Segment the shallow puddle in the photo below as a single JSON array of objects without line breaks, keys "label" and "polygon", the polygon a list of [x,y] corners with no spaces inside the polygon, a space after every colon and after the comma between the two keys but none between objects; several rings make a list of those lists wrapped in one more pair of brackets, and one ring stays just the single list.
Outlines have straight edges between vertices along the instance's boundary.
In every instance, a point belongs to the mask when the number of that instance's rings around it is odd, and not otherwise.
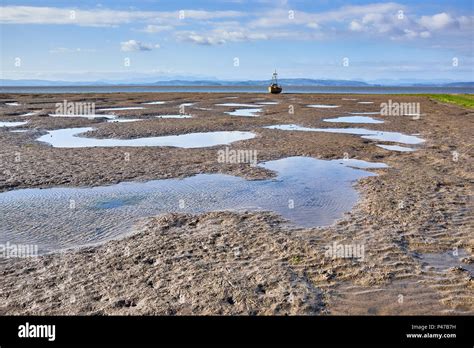
[{"label": "shallow puddle", "polygon": [[10,106],[20,106],[21,104],[17,102],[8,102],[6,103],[5,104],[5,105]]},{"label": "shallow puddle", "polygon": [[50,117],[63,117],[74,118],[78,117],[90,119],[101,118],[105,118],[110,120],[112,119],[116,119],[117,117],[116,115],[96,114],[49,114]]},{"label": "shallow puddle", "polygon": [[226,112],[224,113],[233,116],[253,117],[258,117],[257,113],[261,112],[263,110],[260,108],[253,108],[251,109],[238,109],[234,111],[230,112]]},{"label": "shallow puddle", "polygon": [[28,123],[28,121],[10,122],[11,121],[1,122],[0,120],[0,127],[15,127],[24,125]]},{"label": "shallow puddle", "polygon": [[169,212],[197,213],[227,210],[274,211],[296,225],[309,227],[329,225],[349,211],[357,201],[358,195],[353,186],[354,181],[376,174],[346,166],[344,162],[320,160],[306,157],[291,157],[264,163],[260,166],[276,172],[278,177],[264,180],[249,180],[224,174],[202,174],[182,179],[167,179],[144,182],[133,182],[89,188],[22,189],[0,193],[0,209],[2,216],[0,227],[0,243],[23,244],[38,244],[42,252],[95,243],[122,236],[130,232],[133,226],[143,218]]},{"label": "shallow puddle", "polygon": [[374,104],[374,102],[368,101],[359,101],[358,104]]},{"label": "shallow puddle", "polygon": [[145,120],[147,119],[139,119],[121,118],[117,118],[115,119],[111,119],[106,122],[113,123],[125,123],[141,121]]},{"label": "shallow puddle", "polygon": [[220,104],[215,104],[216,106],[220,106],[237,107],[254,107],[258,105],[254,104],[250,104],[234,103],[233,103],[224,103]]},{"label": "shallow puddle", "polygon": [[437,272],[445,272],[453,268],[461,268],[469,272],[471,276],[474,275],[474,264],[470,264],[462,262],[461,260],[469,256],[469,255],[465,250],[461,249],[451,250],[443,253],[430,253],[418,254],[416,258],[419,258],[423,264],[425,268],[433,270]]},{"label": "shallow puddle", "polygon": [[153,101],[151,102],[147,102],[141,104],[152,105],[161,105],[167,103],[164,101]]},{"label": "shallow puddle", "polygon": [[280,103],[278,102],[259,102],[256,104],[263,105],[276,105]]},{"label": "shallow puddle", "polygon": [[386,164],[381,162],[369,162],[361,160],[356,159],[352,159],[348,158],[350,159],[344,159],[330,160],[341,164],[342,164],[349,167],[361,169],[373,169],[388,168],[390,167]]},{"label": "shallow puddle", "polygon": [[289,124],[285,125],[279,125],[267,126],[263,128],[274,129],[292,131],[303,131],[322,132],[337,133],[359,135],[363,138],[373,140],[391,142],[396,142],[406,144],[419,144],[426,141],[422,139],[417,137],[396,132],[370,130],[362,128],[315,128],[305,127],[293,124]]},{"label": "shallow puddle", "polygon": [[28,116],[33,116],[39,113],[41,111],[37,111],[33,112],[29,112],[24,114],[18,115],[23,117]]},{"label": "shallow puddle", "polygon": [[191,115],[179,114],[173,114],[168,115],[159,115],[154,117],[159,118],[171,118],[182,119],[189,118],[193,117]]},{"label": "shallow puddle", "polygon": [[376,144],[377,146],[385,149],[388,150],[402,152],[412,152],[416,150],[414,149],[409,147],[405,147],[396,145],[392,145]]},{"label": "shallow puddle", "polygon": [[389,284],[383,285],[354,285],[347,281],[339,281],[331,290],[327,300],[327,306],[330,310],[331,315],[432,315],[434,313],[445,313],[450,310],[448,306],[442,304],[440,294],[434,289],[426,285],[423,281],[412,279],[393,280]]},{"label": "shallow puddle", "polygon": [[136,110],[145,109],[145,107],[117,107],[115,108],[102,108],[97,110],[100,111],[112,111],[129,110]]},{"label": "shallow puddle", "polygon": [[307,105],[307,107],[316,108],[337,108],[341,106],[337,105],[332,105],[316,104],[309,104],[311,105]]},{"label": "shallow puddle", "polygon": [[48,131],[48,134],[41,136],[37,141],[48,143],[54,147],[65,148],[104,147],[135,147],[158,146],[166,146],[186,148],[195,148],[229,144],[236,141],[254,138],[255,134],[250,132],[230,131],[207,132],[201,133],[193,133],[178,135],[152,137],[128,139],[104,139],[81,137],[79,134],[94,130],[94,128],[88,127],[82,128],[72,128]]},{"label": "shallow puddle", "polygon": [[348,123],[377,124],[384,123],[384,121],[375,119],[371,117],[363,116],[343,116],[335,118],[325,119],[322,121],[329,122],[344,123]]},{"label": "shallow puddle", "polygon": [[350,112],[350,114],[355,115],[379,115],[382,113],[378,112]]}]

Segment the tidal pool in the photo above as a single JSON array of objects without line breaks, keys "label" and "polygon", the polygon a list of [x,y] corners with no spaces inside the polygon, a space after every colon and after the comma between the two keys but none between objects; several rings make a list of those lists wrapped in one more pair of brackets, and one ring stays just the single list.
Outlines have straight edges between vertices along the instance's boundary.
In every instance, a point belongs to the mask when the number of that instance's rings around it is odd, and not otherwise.
[{"label": "tidal pool", "polygon": [[461,260],[470,256],[466,250],[462,249],[456,249],[456,251],[450,250],[440,253],[430,253],[418,254],[414,256],[422,261],[424,268],[428,268],[438,272],[447,272],[451,268],[456,268],[460,267],[468,271],[472,278],[474,274],[474,264],[464,263]]},{"label": "tidal pool", "polygon": [[330,160],[344,165],[350,167],[361,169],[373,169],[388,168],[390,167],[386,164],[381,162],[369,162],[361,160],[349,158],[348,159],[344,159]]},{"label": "tidal pool", "polygon": [[226,112],[224,113],[232,116],[256,117],[259,116],[256,114],[262,111],[262,108],[253,108],[251,109],[238,109],[234,111],[228,112]]},{"label": "tidal pool", "polygon": [[361,128],[317,128],[305,127],[293,124],[288,124],[284,125],[277,125],[267,126],[263,128],[282,130],[291,131],[299,131],[322,132],[337,133],[357,135],[361,135],[362,138],[366,139],[390,142],[396,142],[406,144],[419,144],[425,141],[425,140],[417,137],[396,132],[382,131],[372,130]]},{"label": "tidal pool", "polygon": [[130,110],[136,110],[145,109],[145,107],[115,107],[113,108],[102,108],[97,110],[100,111],[113,111]]},{"label": "tidal pool", "polygon": [[104,139],[81,137],[79,134],[94,130],[92,127],[84,127],[80,128],[72,128],[49,131],[46,135],[39,137],[37,141],[48,143],[54,147],[63,148],[103,147],[135,147],[158,146],[166,146],[186,148],[195,148],[229,144],[236,141],[254,138],[255,134],[250,132],[230,131],[205,132],[201,133],[193,133],[178,135],[125,139],[108,138]]},{"label": "tidal pool", "polygon": [[105,118],[111,120],[115,119],[118,117],[116,115],[96,114],[49,114],[50,117],[66,117],[73,118],[80,117],[89,119],[100,118]]},{"label": "tidal pool", "polygon": [[192,116],[191,115],[181,114],[170,114],[168,115],[159,115],[154,117],[159,118],[165,118],[163,119],[170,118],[182,119],[187,118],[192,118]]},{"label": "tidal pool", "polygon": [[377,124],[384,123],[384,121],[375,119],[371,117],[363,116],[342,116],[336,118],[324,119],[323,121],[327,122],[348,123],[358,123],[373,124]]},{"label": "tidal pool", "polygon": [[38,245],[41,253],[96,243],[123,236],[131,232],[134,225],[144,218],[170,212],[199,213],[213,211],[269,211],[276,212],[296,226],[312,227],[329,225],[351,209],[359,197],[353,185],[356,180],[376,174],[344,165],[346,161],[329,161],[303,157],[291,157],[263,163],[259,165],[277,173],[275,178],[260,180],[248,180],[238,177],[220,174],[201,174],[182,179],[167,179],[144,182],[127,182],[106,186],[83,188],[22,189],[0,193],[0,209],[2,216],[0,227],[0,243]]},{"label": "tidal pool", "polygon": [[147,102],[141,104],[152,105],[161,105],[166,103],[166,101],[153,101],[151,102]]},{"label": "tidal pool", "polygon": [[396,145],[394,145],[376,144],[377,146],[385,149],[388,150],[402,152],[412,152],[416,150],[414,149],[409,147],[405,147]]},{"label": "tidal pool", "polygon": [[125,123],[141,121],[145,120],[147,119],[140,119],[122,118],[115,118],[107,121],[107,122],[112,123]]},{"label": "tidal pool", "polygon": [[28,116],[33,116],[40,112],[41,111],[36,111],[32,112],[29,112],[24,114],[18,115],[23,117]]},{"label": "tidal pool", "polygon": [[223,103],[219,104],[215,104],[216,106],[220,106],[237,107],[254,107],[258,105],[254,104],[250,104],[234,103],[233,103]]},{"label": "tidal pool", "polygon": [[332,105],[316,104],[309,104],[311,105],[307,105],[307,107],[316,108],[337,108],[341,106],[337,105]]},{"label": "tidal pool", "polygon": [[7,121],[4,122],[0,121],[0,127],[15,127],[27,124],[29,122],[27,121],[21,121],[17,122]]},{"label": "tidal pool", "polygon": [[350,112],[350,114],[357,115],[379,115],[382,113],[378,112]]}]

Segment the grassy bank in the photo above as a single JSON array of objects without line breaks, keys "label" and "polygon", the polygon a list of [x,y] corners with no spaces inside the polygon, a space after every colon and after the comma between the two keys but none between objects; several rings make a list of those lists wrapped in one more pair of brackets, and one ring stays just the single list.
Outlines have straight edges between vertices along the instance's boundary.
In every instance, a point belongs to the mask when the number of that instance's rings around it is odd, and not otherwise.
[{"label": "grassy bank", "polygon": [[427,96],[431,98],[439,101],[445,103],[449,103],[458,105],[464,107],[474,109],[474,95],[470,94],[455,95],[449,94],[428,94]]}]

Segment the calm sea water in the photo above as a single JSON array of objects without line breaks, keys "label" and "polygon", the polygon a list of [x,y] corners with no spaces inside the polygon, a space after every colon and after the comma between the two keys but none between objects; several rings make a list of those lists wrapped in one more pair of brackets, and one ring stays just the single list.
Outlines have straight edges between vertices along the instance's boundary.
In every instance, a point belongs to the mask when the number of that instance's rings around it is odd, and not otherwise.
[{"label": "calm sea water", "polygon": [[144,218],[170,212],[190,213],[194,214],[213,211],[272,211],[280,215],[296,226],[305,227],[328,226],[351,210],[359,196],[352,184],[359,179],[377,175],[359,168],[380,168],[381,163],[344,160],[322,160],[306,157],[290,157],[278,160],[260,163],[259,166],[277,173],[277,177],[263,180],[248,180],[238,177],[220,174],[200,174],[182,179],[166,179],[143,182],[124,182],[113,185],[90,187],[60,187],[44,189],[21,189],[0,193],[1,222],[0,227],[0,243],[25,244],[37,244],[41,253],[102,242],[123,236],[133,231],[133,226]]},{"label": "calm sea water", "polygon": [[[144,92],[185,92],[218,93],[267,93],[267,86],[71,86],[49,87],[10,87],[4,86],[0,88],[0,93],[102,93],[133,92],[137,93]],[[437,94],[449,93],[470,94],[474,93],[474,88],[464,87],[376,87],[372,86],[368,87],[335,87],[323,86],[319,87],[315,86],[284,86],[284,93],[337,93],[360,94],[418,94],[422,93]]]}]

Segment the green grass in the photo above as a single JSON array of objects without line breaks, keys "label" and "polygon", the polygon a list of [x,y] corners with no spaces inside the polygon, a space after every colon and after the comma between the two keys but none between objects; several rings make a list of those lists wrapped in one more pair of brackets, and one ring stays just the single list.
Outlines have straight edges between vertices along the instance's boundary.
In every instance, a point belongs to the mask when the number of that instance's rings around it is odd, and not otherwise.
[{"label": "green grass", "polygon": [[292,265],[296,265],[300,264],[303,260],[303,258],[302,257],[298,255],[296,255],[292,256],[289,260],[289,263]]},{"label": "green grass", "polygon": [[426,96],[444,103],[448,103],[458,105],[463,107],[468,108],[474,109],[474,95],[470,94],[461,94],[457,95],[447,94],[427,94]]}]

